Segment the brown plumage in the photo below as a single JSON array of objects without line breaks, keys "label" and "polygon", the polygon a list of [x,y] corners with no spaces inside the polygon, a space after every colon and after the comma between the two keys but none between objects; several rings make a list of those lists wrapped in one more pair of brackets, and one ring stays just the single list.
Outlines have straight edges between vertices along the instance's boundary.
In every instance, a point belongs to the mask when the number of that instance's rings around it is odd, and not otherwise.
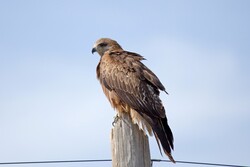
[{"label": "brown plumage", "polygon": [[98,52],[101,57],[97,69],[97,76],[104,92],[111,104],[118,112],[129,112],[133,122],[137,124],[146,134],[146,130],[151,135],[154,133],[157,142],[159,146],[161,145],[165,153],[173,163],[175,162],[171,154],[171,150],[173,149],[173,136],[170,127],[168,125],[164,107],[159,97],[160,90],[166,92],[164,87],[156,75],[141,62],[145,58],[136,53],[126,51],[114,40],[107,38],[102,38],[97,40],[92,50],[92,53]]}]

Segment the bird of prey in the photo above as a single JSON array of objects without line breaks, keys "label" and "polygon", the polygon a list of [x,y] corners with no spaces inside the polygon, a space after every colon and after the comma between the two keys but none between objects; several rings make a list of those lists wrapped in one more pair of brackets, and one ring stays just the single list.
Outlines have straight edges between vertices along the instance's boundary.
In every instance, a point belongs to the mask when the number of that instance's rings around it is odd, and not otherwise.
[{"label": "bird of prey", "polygon": [[164,87],[156,75],[140,61],[145,59],[139,54],[123,50],[121,46],[114,40],[107,38],[101,38],[95,42],[92,53],[97,52],[100,56],[100,61],[96,69],[97,77],[101,84],[104,93],[113,107],[119,112],[125,112],[129,113],[133,123],[137,124],[145,133],[148,132],[151,136],[153,132],[160,149],[162,148],[171,161],[175,162],[171,154],[171,150],[173,150],[173,135],[168,124],[164,107],[159,97],[160,91],[164,91],[167,93]]}]

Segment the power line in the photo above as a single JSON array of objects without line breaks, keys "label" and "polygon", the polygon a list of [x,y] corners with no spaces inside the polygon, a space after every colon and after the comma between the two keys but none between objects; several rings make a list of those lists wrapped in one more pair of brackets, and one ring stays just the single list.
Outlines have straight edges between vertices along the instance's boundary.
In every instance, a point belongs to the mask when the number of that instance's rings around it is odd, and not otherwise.
[{"label": "power line", "polygon": [[11,162],[4,162],[0,163],[0,165],[15,165],[30,164],[48,164],[63,163],[79,163],[94,162],[110,162],[113,160],[109,159],[91,159],[93,160],[89,159],[91,160],[56,160],[52,161],[54,160],[48,161],[27,161]]},{"label": "power line", "polygon": [[[214,163],[202,162],[186,161],[176,161],[176,163],[188,164],[199,165],[204,165],[215,166],[230,167],[250,167],[250,166],[237,165],[229,164]],[[152,159],[151,161],[154,162],[172,162],[169,160],[153,159]]]},{"label": "power line", "polygon": [[[0,165],[17,165],[34,164],[47,164],[64,163],[83,163],[100,162],[110,162],[113,160],[109,159],[88,159],[84,160],[63,160],[39,161],[27,161],[5,162],[1,162]],[[229,164],[213,163],[202,162],[186,161],[176,161],[176,163],[188,164],[199,165],[207,165],[214,166],[231,167],[250,167],[250,166],[236,165]],[[151,159],[152,162],[172,162],[168,160],[155,159]]]}]

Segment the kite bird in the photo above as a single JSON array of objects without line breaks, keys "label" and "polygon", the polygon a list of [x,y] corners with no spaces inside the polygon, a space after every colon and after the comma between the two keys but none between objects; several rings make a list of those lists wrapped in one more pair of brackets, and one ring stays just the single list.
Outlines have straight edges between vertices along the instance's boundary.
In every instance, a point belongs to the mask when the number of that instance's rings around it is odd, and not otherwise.
[{"label": "kite bird", "polygon": [[96,51],[100,56],[100,61],[96,69],[97,77],[101,84],[104,93],[113,107],[119,112],[125,112],[129,113],[133,123],[137,124],[145,133],[148,132],[151,136],[153,132],[161,152],[161,147],[172,162],[175,162],[171,154],[171,150],[173,150],[173,135],[167,121],[164,107],[159,97],[160,90],[167,93],[164,87],[156,75],[140,61],[145,60],[141,55],[131,52],[123,50],[121,46],[114,40],[107,38],[102,38],[97,40],[92,50],[92,54]]}]

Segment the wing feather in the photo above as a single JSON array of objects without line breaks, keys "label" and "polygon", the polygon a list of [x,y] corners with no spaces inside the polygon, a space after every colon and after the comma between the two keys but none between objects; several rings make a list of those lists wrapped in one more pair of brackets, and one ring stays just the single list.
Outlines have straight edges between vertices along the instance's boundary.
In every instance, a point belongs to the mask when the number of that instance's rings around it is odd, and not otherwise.
[{"label": "wing feather", "polygon": [[[117,52],[110,55],[104,55],[102,59],[101,68],[102,72],[101,73],[100,80],[104,85],[108,89],[115,91],[117,95],[123,102],[128,104],[134,109],[140,113],[143,113],[151,117],[156,117],[165,118],[165,113],[164,108],[160,99],[159,98],[159,90],[157,89],[165,90],[165,89],[159,80],[152,71],[149,70],[144,64],[140,62],[143,58],[137,54],[135,55],[130,52],[119,52],[119,55]],[[109,56],[109,58],[106,57]]]}]

